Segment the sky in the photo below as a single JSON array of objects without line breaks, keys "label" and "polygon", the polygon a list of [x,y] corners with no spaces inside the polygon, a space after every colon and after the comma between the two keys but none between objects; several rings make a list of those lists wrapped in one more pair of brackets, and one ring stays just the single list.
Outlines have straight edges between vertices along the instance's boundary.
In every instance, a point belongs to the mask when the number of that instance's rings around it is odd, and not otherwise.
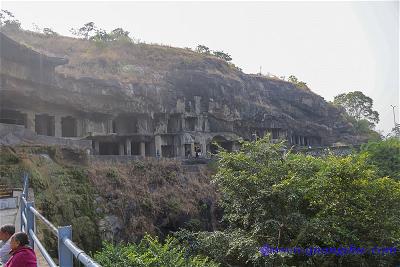
[{"label": "sky", "polygon": [[396,122],[400,122],[399,105],[399,1],[359,2],[297,1],[293,2],[279,1],[255,2],[212,2],[185,2],[117,2],[113,1],[95,2],[60,1],[44,2],[0,1],[1,8],[11,11],[22,23],[24,29],[33,29],[32,22],[42,28],[48,27],[60,34],[71,36],[70,29],[80,27],[85,23],[93,21],[98,27],[108,30],[120,27],[130,32],[132,37],[146,43],[154,43],[193,48],[200,44],[205,45],[212,50],[222,50],[232,56],[234,64],[242,68],[245,73],[257,73],[270,74],[287,77],[293,75],[306,82],[312,91],[331,101],[338,94],[357,90],[374,99],[374,108],[380,113],[380,121],[376,129],[388,133],[393,127],[393,111],[391,105],[395,105]]}]

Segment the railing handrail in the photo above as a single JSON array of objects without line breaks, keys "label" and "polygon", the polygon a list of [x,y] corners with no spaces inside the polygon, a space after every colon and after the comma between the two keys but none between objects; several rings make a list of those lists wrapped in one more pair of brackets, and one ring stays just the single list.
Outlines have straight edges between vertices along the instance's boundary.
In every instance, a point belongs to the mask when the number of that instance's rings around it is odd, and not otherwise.
[{"label": "railing handrail", "polygon": [[72,240],[72,227],[70,226],[59,227],[57,228],[38,211],[34,207],[34,202],[27,202],[28,192],[29,178],[27,174],[24,174],[24,187],[20,198],[21,212],[21,230],[27,233],[30,238],[30,244],[33,249],[35,244],[36,244],[48,264],[52,267],[58,267],[48,253],[38,238],[35,233],[35,217],[39,218],[58,238],[58,252],[60,267],[73,267],[73,256],[85,266],[90,267],[102,267],[97,263],[74,243]]}]

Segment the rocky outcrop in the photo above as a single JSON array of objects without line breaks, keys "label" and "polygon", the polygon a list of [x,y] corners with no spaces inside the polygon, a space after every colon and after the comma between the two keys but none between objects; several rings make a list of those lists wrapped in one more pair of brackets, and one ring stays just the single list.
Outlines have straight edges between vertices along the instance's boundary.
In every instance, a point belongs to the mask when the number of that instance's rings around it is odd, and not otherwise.
[{"label": "rocky outcrop", "polygon": [[[168,134],[182,132],[199,132],[203,135],[192,134],[192,142],[199,142],[205,151],[214,137],[218,135],[230,141],[229,133],[235,138],[253,139],[254,135],[262,136],[270,132],[274,138],[286,138],[290,144],[305,145],[330,145],[337,142],[348,144],[358,142],[351,124],[346,121],[341,111],[310,90],[298,88],[290,82],[243,73],[233,66],[217,58],[181,49],[141,44],[112,43],[99,47],[94,42],[64,37],[47,37],[33,33],[21,31],[6,33],[16,40],[28,44],[39,51],[68,58],[68,63],[56,68],[54,78],[50,83],[39,88],[36,84],[12,75],[2,75],[2,84],[8,89],[3,91],[3,96],[10,99],[9,106],[23,106],[28,108],[32,100],[39,107],[51,107],[55,110],[77,116],[79,120],[96,120],[101,116],[101,125],[94,130],[84,124],[78,136],[100,131],[103,136],[112,133],[110,121],[123,114],[147,114],[150,119],[137,122],[137,129],[142,124],[147,135]],[[175,145],[181,147],[170,155],[182,155],[185,136],[181,133],[179,142],[173,141]],[[153,155],[158,148],[157,141],[152,141]],[[161,139],[160,144],[168,144],[167,139]],[[195,121],[191,122],[189,117],[194,117]]]}]

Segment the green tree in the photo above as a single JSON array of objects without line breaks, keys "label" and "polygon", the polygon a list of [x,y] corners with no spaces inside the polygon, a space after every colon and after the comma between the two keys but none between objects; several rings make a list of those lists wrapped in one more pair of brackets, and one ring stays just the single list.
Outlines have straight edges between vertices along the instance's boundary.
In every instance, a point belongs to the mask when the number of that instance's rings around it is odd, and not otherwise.
[{"label": "green tree", "polygon": [[210,54],[210,49],[206,46],[202,45],[198,45],[196,49],[196,52],[206,54]]},{"label": "green tree", "polygon": [[156,267],[160,266],[173,267],[216,267],[220,265],[205,257],[189,255],[187,249],[180,244],[174,237],[168,237],[163,244],[156,238],[146,235],[139,244],[117,245],[113,245],[105,242],[103,250],[95,254],[95,260],[104,267]]},{"label": "green tree", "polygon": [[298,82],[298,78],[296,76],[292,75],[291,74],[288,78],[288,81],[292,83],[297,84]]},{"label": "green tree", "polygon": [[343,107],[348,115],[358,121],[364,119],[371,123],[372,126],[379,122],[379,113],[373,109],[373,100],[359,91],[355,91],[353,92],[345,93],[338,95],[334,97],[334,101],[333,103],[342,107]]},{"label": "green tree", "polygon": [[87,40],[97,31],[100,30],[95,26],[94,22],[89,22],[85,24],[81,27],[82,28],[76,29],[72,28],[70,31],[72,34],[83,38]]},{"label": "green tree", "polygon": [[11,27],[16,29],[20,29],[21,25],[20,21],[17,19],[15,17],[13,13],[7,10],[2,9],[0,12],[0,27],[6,27],[10,28]]},{"label": "green tree", "polygon": [[116,28],[109,33],[111,42],[112,41],[132,41],[130,37],[129,36],[129,31],[125,31],[124,29],[120,28]]},{"label": "green tree", "polygon": [[44,28],[43,31],[44,34],[49,37],[54,36],[58,36],[58,34],[50,28]]},{"label": "green tree", "polygon": [[284,153],[283,144],[271,144],[268,137],[251,142],[243,142],[240,151],[232,153],[221,151],[218,155],[218,170],[214,180],[221,193],[221,204],[224,209],[224,221],[226,228],[213,233],[202,232],[198,233],[180,232],[177,236],[192,243],[195,251],[208,255],[226,266],[280,266],[289,265],[328,266],[349,265],[369,262],[373,267],[382,263],[391,264],[397,261],[396,256],[371,258],[367,255],[344,257],[333,255],[292,255],[281,253],[264,257],[259,252],[260,247],[267,244],[273,247],[334,247],[355,245],[359,247],[394,246],[400,241],[400,202],[400,182],[396,180],[377,176],[374,166],[369,164],[365,155],[351,155],[346,157],[328,156],[324,158],[316,158],[299,154]]},{"label": "green tree", "polygon": [[228,62],[232,60],[231,56],[228,54],[222,51],[213,51],[213,55],[224,60]]},{"label": "green tree", "polygon": [[371,142],[364,144],[361,148],[362,153],[366,154],[369,163],[376,166],[376,170],[379,176],[388,176],[394,178],[400,179],[400,140],[396,138],[390,138],[383,141],[375,142]]},{"label": "green tree", "polygon": [[391,135],[393,137],[400,138],[400,124],[398,123],[397,122],[395,126],[392,130]]},{"label": "green tree", "polygon": [[308,87],[306,83],[302,81],[298,80],[297,76],[291,75],[288,77],[288,81],[294,84],[298,87],[304,89],[308,89]]}]

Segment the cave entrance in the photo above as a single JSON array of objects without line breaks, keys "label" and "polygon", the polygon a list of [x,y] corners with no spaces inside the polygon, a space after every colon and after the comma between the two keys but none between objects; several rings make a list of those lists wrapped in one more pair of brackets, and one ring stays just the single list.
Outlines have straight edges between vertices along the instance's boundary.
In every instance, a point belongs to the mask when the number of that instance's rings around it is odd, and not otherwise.
[{"label": "cave entrance", "polygon": [[162,157],[165,157],[170,158],[174,157],[174,149],[173,145],[162,145],[161,147]]},{"label": "cave entrance", "polygon": [[113,127],[113,131],[114,133],[123,134],[133,134],[138,132],[137,122],[138,122],[137,116],[130,114],[122,114],[117,117],[114,121]]},{"label": "cave entrance", "polygon": [[22,125],[26,126],[26,115],[20,112],[15,110],[1,109],[0,112],[0,123]]},{"label": "cave entrance", "polygon": [[209,145],[209,151],[213,154],[217,154],[219,151],[218,146],[214,143],[216,143],[223,148],[229,152],[232,152],[233,148],[233,141],[230,141],[225,138],[222,136],[215,136],[211,141],[211,142]]},{"label": "cave entrance", "polygon": [[141,155],[140,147],[140,143],[138,142],[132,142],[131,145],[131,154],[134,155]]},{"label": "cave entrance", "polygon": [[64,117],[61,119],[62,137],[77,137],[77,120],[74,118],[70,116],[66,117]]},{"label": "cave entrance", "polygon": [[55,134],[55,120],[54,116],[50,116],[47,114],[39,114],[35,115],[35,130],[38,135],[54,136]]},{"label": "cave entrance", "polygon": [[99,154],[102,155],[119,155],[119,144],[116,142],[99,142]]},{"label": "cave entrance", "polygon": [[175,114],[177,115],[170,115],[169,120],[168,118],[167,131],[169,133],[173,133],[180,132],[181,130],[181,118],[179,114]]},{"label": "cave entrance", "polygon": [[191,155],[191,144],[185,144],[184,147],[185,157],[190,157]]}]

